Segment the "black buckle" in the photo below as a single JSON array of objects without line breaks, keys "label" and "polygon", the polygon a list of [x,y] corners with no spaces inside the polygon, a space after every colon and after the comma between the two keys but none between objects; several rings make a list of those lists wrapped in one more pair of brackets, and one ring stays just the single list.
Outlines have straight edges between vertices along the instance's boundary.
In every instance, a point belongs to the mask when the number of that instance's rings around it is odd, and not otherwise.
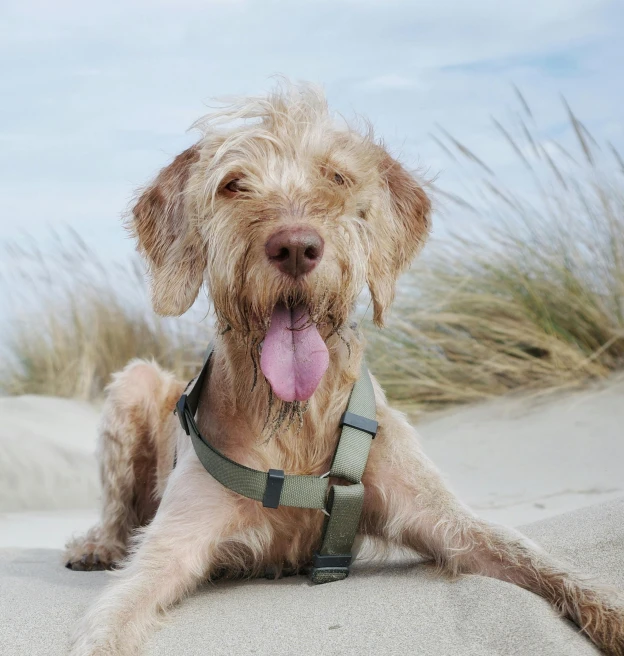
[{"label": "black buckle", "polygon": [[376,435],[378,428],[378,422],[354,413],[347,411],[345,411],[340,420],[340,426],[346,425],[370,434],[374,438]]},{"label": "black buckle", "polygon": [[278,508],[281,494],[285,479],[285,474],[283,470],[277,469],[269,469],[267,481],[262,502],[264,507],[271,508]]},{"label": "black buckle", "polygon": [[187,395],[183,394],[180,398],[176,404],[176,407],[173,414],[177,414],[178,418],[183,429],[187,435],[190,435],[186,414],[187,404]]},{"label": "black buckle", "polygon": [[348,577],[352,560],[351,554],[323,555],[315,552],[313,556],[313,563],[309,573],[309,577],[313,583],[323,583],[341,580]]},{"label": "black buckle", "polygon": [[352,561],[352,554],[343,554],[333,555],[335,554],[323,555],[315,551],[313,558],[313,567],[319,569],[336,569],[349,568]]}]

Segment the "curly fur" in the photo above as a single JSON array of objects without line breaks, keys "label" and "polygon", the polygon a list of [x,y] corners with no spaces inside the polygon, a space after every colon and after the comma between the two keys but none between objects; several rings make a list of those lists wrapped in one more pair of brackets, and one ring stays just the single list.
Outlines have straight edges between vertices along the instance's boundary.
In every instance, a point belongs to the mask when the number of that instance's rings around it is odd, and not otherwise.
[{"label": "curly fur", "polygon": [[[380,326],[393,298],[396,280],[424,243],[429,227],[430,204],[421,185],[366,131],[363,135],[334,121],[320,92],[308,86],[290,86],[263,98],[244,99],[197,123],[203,132],[201,140],[174,160],[139,196],[129,223],[150,269],[154,309],[163,314],[180,314],[190,307],[204,282],[213,301],[219,328],[211,374],[197,418],[201,431],[230,458],[259,470],[277,466],[291,473],[321,475],[329,470],[338,434],[338,425],[363,355],[362,338],[347,320],[363,287],[368,284],[373,299],[375,320]],[[267,509],[226,489],[206,473],[171,411],[184,385],[152,363],[134,362],[114,378],[104,410],[100,436],[104,499],[102,521],[86,537],[67,546],[68,566],[79,570],[118,566],[110,586],[89,610],[73,634],[72,656],[135,654],[167,610],[202,581],[219,576],[257,575],[267,570],[293,572],[306,566],[320,540],[324,515],[320,511],[288,508]],[[421,450],[414,430],[402,415],[389,407],[383,392],[375,382],[379,427],[363,479],[366,491],[361,531],[381,544],[407,547],[434,559],[440,569],[454,575],[472,572],[512,582],[544,597],[608,654],[624,655],[624,605],[616,592],[587,580],[519,535],[476,518],[450,493],[439,473]],[[270,388],[257,368],[257,352],[274,305],[281,301],[305,303],[328,347],[331,364],[306,407],[283,407],[271,402]],[[294,223],[313,227],[326,242],[324,258],[312,273],[298,281],[289,280],[267,262],[263,246],[274,231]],[[227,186],[233,178],[242,182],[236,193]],[[179,462],[172,470],[175,450]]]}]

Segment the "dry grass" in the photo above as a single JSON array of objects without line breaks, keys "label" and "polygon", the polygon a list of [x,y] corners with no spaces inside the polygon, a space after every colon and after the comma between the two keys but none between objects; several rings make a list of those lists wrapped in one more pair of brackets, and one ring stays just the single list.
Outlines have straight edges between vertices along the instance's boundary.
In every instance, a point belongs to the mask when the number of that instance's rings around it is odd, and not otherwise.
[{"label": "dry grass", "polygon": [[542,390],[574,385],[605,376],[624,365],[624,165],[611,145],[608,159],[575,115],[566,107],[580,154],[572,154],[559,143],[539,140],[527,105],[524,116],[519,118],[514,131],[494,122],[496,130],[524,165],[529,183],[525,189],[510,189],[468,148],[449,137],[441,144],[481,172],[482,176],[469,175],[472,184],[477,179],[475,203],[446,195],[447,203],[460,209],[466,218],[464,224],[480,225],[468,236],[450,235],[429,252],[404,281],[388,327],[382,332],[369,329],[371,366],[393,399],[419,409],[487,399],[514,390]]},{"label": "dry grass", "polygon": [[118,370],[134,357],[151,358],[184,377],[190,377],[201,359],[201,347],[205,347],[208,331],[203,327],[186,323],[175,324],[157,318],[147,306],[145,284],[138,266],[110,268],[102,266],[97,257],[75,233],[56,240],[50,252],[44,253],[31,241],[26,249],[9,245],[6,255],[10,265],[13,288],[18,290],[20,298],[16,299],[14,316],[5,340],[7,351],[0,377],[0,387],[7,394],[42,394],[93,400],[100,396],[112,373]]},{"label": "dry grass", "polygon": [[[417,410],[486,399],[515,390],[541,390],[573,385],[605,376],[624,365],[624,162],[611,144],[601,150],[577,117],[565,106],[576,141],[575,153],[558,142],[541,139],[529,108],[520,95],[522,114],[510,128],[494,121],[494,128],[526,171],[526,178],[506,185],[485,161],[444,131],[434,137],[448,157],[468,167],[463,174],[472,193],[461,198],[436,190],[446,210],[463,216],[462,236],[450,235],[430,246],[416,268],[402,281],[394,311],[384,332],[366,325],[370,343],[369,362],[393,401]],[[9,394],[50,394],[87,399],[98,398],[111,374],[133,357],[150,357],[188,379],[199,363],[210,330],[196,318],[175,322],[158,320],[148,308],[141,274],[136,267],[106,268],[75,234],[69,239],[59,239],[45,254],[31,243],[27,249],[12,247],[7,253],[14,288],[19,291],[20,313],[14,312],[4,340],[7,350],[0,378],[0,389]]]}]

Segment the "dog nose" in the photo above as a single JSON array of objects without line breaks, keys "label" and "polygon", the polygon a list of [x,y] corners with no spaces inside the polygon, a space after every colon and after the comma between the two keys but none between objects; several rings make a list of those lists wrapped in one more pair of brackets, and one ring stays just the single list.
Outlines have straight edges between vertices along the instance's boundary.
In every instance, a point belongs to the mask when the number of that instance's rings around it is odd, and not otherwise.
[{"label": "dog nose", "polygon": [[300,277],[312,271],[322,258],[324,249],[324,241],[315,229],[303,227],[295,227],[293,228],[285,228],[274,233],[266,242],[265,251],[269,260],[281,271],[295,278]]}]

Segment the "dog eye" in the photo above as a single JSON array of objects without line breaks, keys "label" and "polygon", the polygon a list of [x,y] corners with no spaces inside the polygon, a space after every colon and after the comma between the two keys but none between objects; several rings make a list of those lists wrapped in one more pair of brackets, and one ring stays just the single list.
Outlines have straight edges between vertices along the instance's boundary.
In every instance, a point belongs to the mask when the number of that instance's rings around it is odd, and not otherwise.
[{"label": "dog eye", "polygon": [[235,193],[247,190],[242,184],[240,179],[234,179],[224,186],[225,189],[230,192]]},{"label": "dog eye", "polygon": [[334,176],[334,181],[339,185],[344,185],[345,183],[343,176],[338,173],[335,173]]}]

